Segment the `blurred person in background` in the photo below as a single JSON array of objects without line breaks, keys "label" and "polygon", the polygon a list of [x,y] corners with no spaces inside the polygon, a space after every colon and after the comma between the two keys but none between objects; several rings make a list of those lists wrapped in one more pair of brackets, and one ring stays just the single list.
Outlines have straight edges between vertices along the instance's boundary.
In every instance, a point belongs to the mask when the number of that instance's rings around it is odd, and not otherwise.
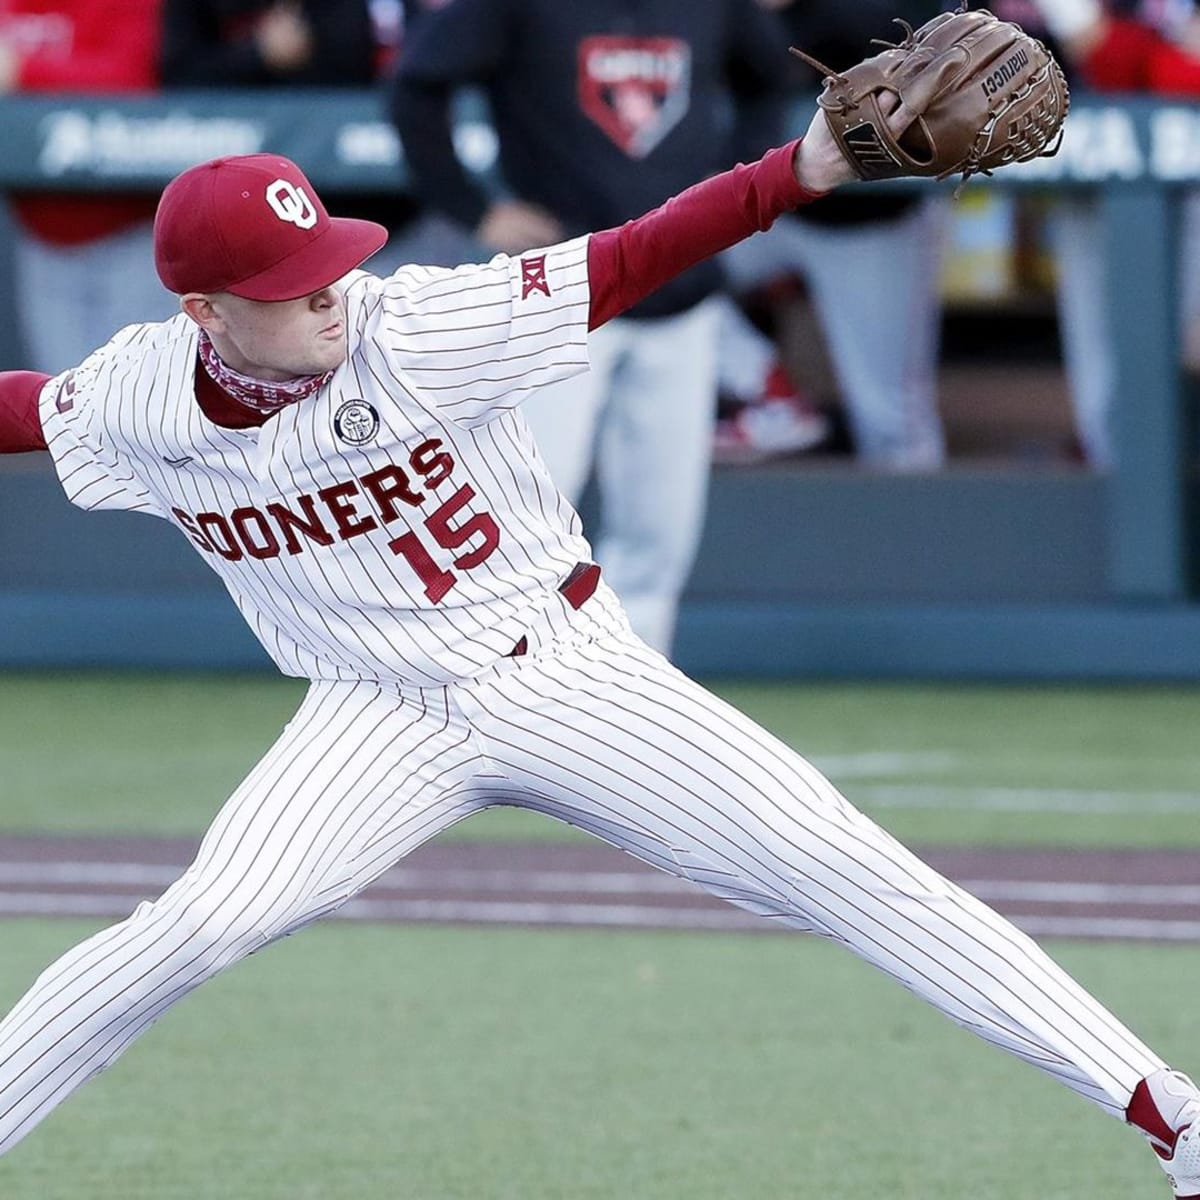
[{"label": "blurred person in background", "polygon": [[[165,87],[371,87],[390,66],[400,32],[402,13],[400,0],[163,0],[162,79]],[[345,216],[376,221],[393,232],[407,227],[417,215],[417,205],[406,197],[325,190],[330,202]]]},{"label": "blurred person in background", "polygon": [[[1055,296],[1060,342],[1079,450],[1086,464],[1103,471],[1113,465],[1114,453],[1110,423],[1115,383],[1112,341],[1108,329],[1107,301],[1108,289],[1102,252],[1103,224],[1099,197],[1090,191],[1065,191],[1056,198],[1047,218],[1055,263],[1056,281]],[[1053,5],[1043,5],[1040,0],[996,0],[996,12],[1001,18],[1016,21],[1036,36],[1043,37],[1064,67],[1074,88],[1081,83],[1078,59],[1062,36],[1062,22],[1046,16]]]},{"label": "blurred person in background", "polygon": [[[1020,21],[1033,30],[1040,23],[1075,81],[1098,91],[1137,92],[1200,99],[1200,22],[1192,0],[999,0],[996,9],[1001,18]],[[1104,231],[1099,198],[1090,192],[1065,195],[1056,206],[1052,229],[1059,276],[1058,305],[1061,338],[1079,439],[1086,462],[1101,469],[1113,466],[1115,457],[1110,418],[1115,400],[1115,351],[1108,315],[1109,285],[1102,250]],[[1200,366],[1200,193],[1191,192],[1183,199],[1180,253],[1180,316],[1185,364],[1195,372]]]},{"label": "blurred person in background", "polygon": [[[51,375],[75,364],[125,324],[170,316],[176,305],[151,268],[152,222],[158,195],[117,192],[82,194],[21,189],[11,196],[15,223],[14,266],[20,328],[30,366]],[[121,94],[153,91],[158,86],[159,0],[0,0],[0,87],[4,92]]]},{"label": "blurred person in background", "polygon": [[[1065,52],[1090,88],[1112,92],[1146,92],[1165,97],[1200,100],[1200,14],[1192,0],[1124,0],[1104,6],[1096,0],[1075,0],[1067,7],[1052,0],[1038,0],[1048,23],[1058,27]],[[1181,333],[1184,365],[1193,373],[1200,372],[1200,192],[1192,190],[1185,193],[1181,211],[1180,272],[1179,286]]]},{"label": "blurred person in background", "polygon": [[235,87],[271,84],[309,86],[369,86],[376,74],[376,40],[368,0],[163,0],[162,72],[164,83],[176,86],[206,86],[216,84]]},{"label": "blurred person in background", "polygon": [[[393,88],[394,117],[421,197],[490,250],[515,253],[623,222],[662,202],[706,173],[754,159],[780,136],[788,61],[785,31],[753,0],[571,0],[455,0],[430,5],[408,29]],[[717,311],[712,301],[721,284],[720,267],[709,261],[688,271],[593,337],[590,374],[532,395],[524,409],[543,457],[567,502],[578,503],[594,463],[602,506],[596,555],[639,635],[665,653],[671,647],[679,597],[691,568],[702,527],[710,466],[717,386]],[[450,109],[457,90],[473,83],[486,89],[500,143],[500,166],[508,196],[492,198],[468,175],[454,153]]]},{"label": "blurred person in background", "polygon": [[[822,200],[778,221],[771,230],[733,247],[722,258],[733,290],[742,294],[791,274],[804,279],[830,353],[857,457],[865,465],[897,472],[938,469],[944,462],[944,439],[937,404],[937,367],[941,314],[939,288],[944,201],[914,192],[863,188],[838,198],[837,205]],[[718,424],[717,455],[725,459],[747,459],[801,450],[810,445],[811,408],[798,404],[776,348],[731,302],[726,308],[721,343],[723,391],[745,403]],[[916,27],[939,13],[937,0],[759,0],[784,19],[792,43],[836,71],[862,60],[873,38],[899,42],[905,34],[893,19],[904,18]],[[810,96],[822,83],[817,71],[792,58],[794,92]]]}]

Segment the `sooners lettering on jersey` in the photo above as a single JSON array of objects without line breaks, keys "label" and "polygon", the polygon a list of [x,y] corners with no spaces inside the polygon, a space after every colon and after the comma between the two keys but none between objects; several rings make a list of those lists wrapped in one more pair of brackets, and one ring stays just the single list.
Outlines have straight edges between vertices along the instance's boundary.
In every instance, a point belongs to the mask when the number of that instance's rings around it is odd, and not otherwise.
[{"label": "sooners lettering on jersey", "polygon": [[581,109],[629,157],[640,160],[650,154],[687,113],[691,99],[691,47],[680,38],[597,35],[581,40],[578,53],[578,93]]},{"label": "sooners lettering on jersey", "polygon": [[250,430],[232,430],[208,422],[195,402],[196,329],[186,317],[130,329],[43,392],[40,410],[55,465],[69,497],[81,507],[138,509],[173,520],[222,579],[255,633],[283,671],[308,678],[380,678],[424,684],[477,674],[510,652],[517,640],[593,619],[619,628],[616,606],[603,593],[577,615],[554,588],[573,565],[590,556],[576,517],[549,480],[516,407],[527,392],[585,369],[588,308],[585,238],[534,255],[449,271],[407,267],[385,281],[358,271],[344,283],[351,354],[325,387]]}]

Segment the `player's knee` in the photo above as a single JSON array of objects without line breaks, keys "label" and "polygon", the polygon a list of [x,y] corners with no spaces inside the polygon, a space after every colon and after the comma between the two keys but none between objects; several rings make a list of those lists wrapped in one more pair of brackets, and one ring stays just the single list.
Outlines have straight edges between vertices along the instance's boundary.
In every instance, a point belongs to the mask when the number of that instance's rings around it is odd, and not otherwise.
[{"label": "player's knee", "polygon": [[210,975],[258,949],[269,940],[262,914],[247,898],[232,894],[202,893],[178,899],[169,906],[140,906],[133,919],[159,924],[158,944],[165,952],[164,961],[175,969],[202,976]]}]

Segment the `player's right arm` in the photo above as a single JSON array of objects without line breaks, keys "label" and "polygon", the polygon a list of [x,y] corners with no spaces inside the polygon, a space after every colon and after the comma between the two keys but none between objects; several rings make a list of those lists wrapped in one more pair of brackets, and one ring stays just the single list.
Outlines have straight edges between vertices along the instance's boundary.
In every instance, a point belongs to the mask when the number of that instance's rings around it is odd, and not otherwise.
[{"label": "player's right arm", "polygon": [[0,453],[18,453],[48,449],[38,411],[38,401],[41,390],[50,377],[41,373],[25,371],[0,372]]},{"label": "player's right arm", "polygon": [[548,211],[519,197],[493,200],[460,163],[453,141],[452,101],[457,91],[467,84],[486,84],[512,60],[511,40],[518,23],[508,0],[455,0],[454,4],[421,12],[406,30],[404,48],[389,87],[389,111],[399,132],[416,193],[423,202],[470,230],[483,245],[511,254],[564,239],[565,233],[559,221]]},{"label": "player's right arm", "polygon": [[503,0],[460,0],[455,4],[420,13],[406,30],[403,48],[388,90],[390,113],[399,133],[417,193],[423,201],[471,230],[478,226],[488,208],[488,196],[461,164],[454,149],[451,108],[454,91],[468,83],[484,84],[501,67],[507,53],[507,6]]}]

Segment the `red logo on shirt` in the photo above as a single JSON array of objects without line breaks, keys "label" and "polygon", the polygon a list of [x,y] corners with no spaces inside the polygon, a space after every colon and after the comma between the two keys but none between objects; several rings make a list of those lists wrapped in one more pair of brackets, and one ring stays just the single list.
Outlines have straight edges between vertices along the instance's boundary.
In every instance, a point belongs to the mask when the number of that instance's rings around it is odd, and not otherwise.
[{"label": "red logo on shirt", "polygon": [[[291,497],[290,504],[275,500],[264,507],[242,506],[227,514],[214,511],[192,513],[175,506],[171,512],[199,549],[232,562],[273,559],[303,554],[307,546],[328,547],[397,523],[407,531],[387,542],[387,548],[406,561],[420,582],[429,602],[436,605],[457,585],[457,572],[469,571],[485,562],[500,545],[500,528],[491,513],[473,509],[478,493],[466,482],[448,496],[436,491],[452,477],[457,463],[438,438],[428,438],[410,452],[407,468],[390,463],[359,477]],[[450,561],[451,570],[440,564],[447,556],[440,551],[457,551]]]},{"label": "red logo on shirt", "polygon": [[532,294],[536,292],[550,298],[551,293],[546,274],[546,257],[542,255],[535,257],[522,259],[522,290],[521,299],[525,300]]},{"label": "red logo on shirt", "polygon": [[581,109],[629,157],[640,160],[650,154],[687,113],[690,105],[691,79],[691,48],[687,42],[673,37],[629,37],[600,35],[581,40],[578,55],[578,95]]},{"label": "red logo on shirt", "polygon": [[60,387],[56,397],[56,409],[60,414],[70,411],[74,406],[74,400],[75,386],[72,374],[68,374],[63,383]]}]

